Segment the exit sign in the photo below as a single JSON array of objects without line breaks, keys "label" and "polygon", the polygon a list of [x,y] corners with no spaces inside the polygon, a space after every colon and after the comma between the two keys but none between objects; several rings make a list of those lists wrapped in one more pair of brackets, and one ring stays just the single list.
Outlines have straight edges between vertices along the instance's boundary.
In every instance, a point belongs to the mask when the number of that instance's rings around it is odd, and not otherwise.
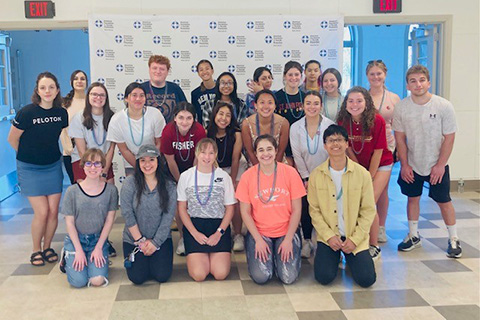
[{"label": "exit sign", "polygon": [[55,4],[51,1],[25,1],[25,17],[29,19],[52,19],[55,15]]},{"label": "exit sign", "polygon": [[402,0],[373,0],[373,13],[401,13],[402,11]]}]

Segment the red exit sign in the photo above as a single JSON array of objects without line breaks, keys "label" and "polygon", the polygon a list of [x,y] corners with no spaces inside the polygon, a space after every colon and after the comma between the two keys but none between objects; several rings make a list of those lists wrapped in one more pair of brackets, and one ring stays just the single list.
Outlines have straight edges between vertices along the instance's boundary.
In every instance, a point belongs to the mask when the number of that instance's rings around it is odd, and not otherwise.
[{"label": "red exit sign", "polygon": [[402,0],[373,0],[373,12],[376,13],[398,13],[402,12]]},{"label": "red exit sign", "polygon": [[25,17],[29,19],[47,19],[55,17],[55,4],[51,1],[25,1]]}]

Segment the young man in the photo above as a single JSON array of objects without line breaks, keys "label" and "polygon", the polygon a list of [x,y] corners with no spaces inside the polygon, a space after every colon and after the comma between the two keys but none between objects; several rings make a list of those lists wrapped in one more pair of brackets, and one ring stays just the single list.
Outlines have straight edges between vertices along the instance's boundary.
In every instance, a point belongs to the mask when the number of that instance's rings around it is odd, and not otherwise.
[{"label": "young man", "polygon": [[324,146],[329,156],[327,160],[311,172],[309,179],[307,196],[313,225],[318,235],[318,242],[314,265],[315,279],[324,285],[331,283],[336,277],[341,254],[343,252],[355,282],[362,287],[370,287],[376,280],[375,267],[369,251],[369,234],[376,212],[372,181],[370,174],[365,168],[346,157],[346,150],[348,146],[348,134],[345,128],[337,125],[331,125],[325,131],[323,136]]},{"label": "young man", "polygon": [[173,111],[178,103],[186,100],[185,94],[177,84],[166,80],[171,66],[168,58],[160,55],[152,55],[148,61],[150,81],[145,82],[141,85],[145,89],[146,95],[146,105],[158,108],[162,113],[165,119],[166,123],[170,122],[173,118]]},{"label": "young man", "polygon": [[451,258],[460,258],[463,252],[457,235],[455,213],[450,196],[450,184],[449,169],[447,162],[452,151],[457,128],[455,118],[454,109],[451,103],[443,98],[432,94],[428,91],[430,87],[430,81],[428,69],[420,65],[415,65],[408,70],[406,75],[407,89],[411,92],[411,96],[404,99],[395,106],[393,124],[397,146],[397,151],[401,164],[401,170],[398,180],[402,193],[408,197],[407,211],[409,227],[409,233],[403,241],[398,246],[398,251],[410,251],[421,246],[421,240],[417,230],[420,210],[419,204],[424,182],[429,183],[429,195],[438,205],[449,234],[447,256]]}]

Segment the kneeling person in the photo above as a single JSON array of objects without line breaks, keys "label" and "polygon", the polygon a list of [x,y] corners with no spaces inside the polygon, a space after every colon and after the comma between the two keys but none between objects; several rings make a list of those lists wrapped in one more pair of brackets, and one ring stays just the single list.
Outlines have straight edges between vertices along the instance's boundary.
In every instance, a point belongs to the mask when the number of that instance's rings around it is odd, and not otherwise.
[{"label": "kneeling person", "polygon": [[369,172],[360,165],[346,157],[346,150],[348,146],[348,134],[342,126],[332,125],[325,130],[323,137],[325,148],[329,155],[328,159],[310,174],[307,199],[310,205],[310,213],[313,225],[318,235],[318,244],[314,264],[314,272],[316,280],[325,285],[331,283],[336,277],[341,254],[343,252],[355,282],[363,287],[369,287],[377,280],[373,260],[369,253],[369,232],[376,213],[372,182]]}]

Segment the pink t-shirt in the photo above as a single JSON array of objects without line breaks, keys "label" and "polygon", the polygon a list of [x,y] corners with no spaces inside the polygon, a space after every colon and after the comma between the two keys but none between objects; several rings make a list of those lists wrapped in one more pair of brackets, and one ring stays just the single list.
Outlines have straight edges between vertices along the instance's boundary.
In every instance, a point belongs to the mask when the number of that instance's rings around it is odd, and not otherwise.
[{"label": "pink t-shirt", "polygon": [[292,209],[292,200],[301,198],[306,195],[305,187],[297,171],[292,167],[282,163],[277,163],[277,177],[273,196],[271,200],[265,204],[259,199],[258,194],[259,188],[263,199],[268,200],[272,187],[274,175],[266,176],[260,170],[260,189],[257,185],[257,173],[260,166],[256,165],[247,170],[242,176],[236,191],[236,197],[239,201],[251,204],[251,213],[256,226],[260,234],[264,236],[275,238],[286,235],[289,225]]},{"label": "pink t-shirt", "polygon": [[178,140],[175,122],[172,121],[166,125],[162,133],[161,144],[161,152],[167,155],[175,155],[175,160],[180,172],[181,173],[193,166],[195,155],[195,148],[197,144],[201,139],[207,137],[204,128],[198,122],[194,122],[189,132],[184,137],[178,132]]}]

